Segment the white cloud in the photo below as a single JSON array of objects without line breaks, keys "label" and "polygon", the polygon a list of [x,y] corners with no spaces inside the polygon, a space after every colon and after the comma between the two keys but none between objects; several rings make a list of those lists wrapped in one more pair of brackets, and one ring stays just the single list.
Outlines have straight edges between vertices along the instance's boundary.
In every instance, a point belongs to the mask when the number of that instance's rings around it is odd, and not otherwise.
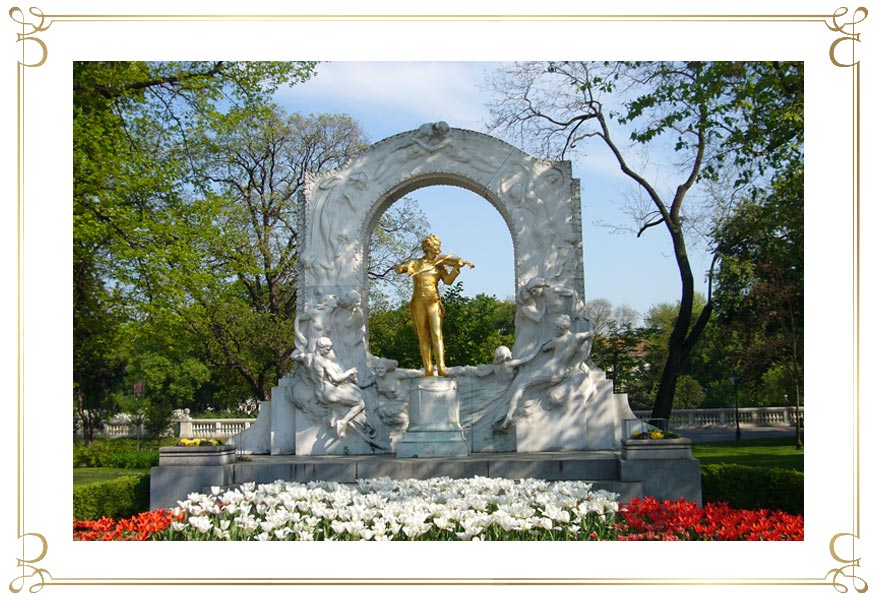
[{"label": "white cloud", "polygon": [[445,120],[455,127],[483,130],[483,123],[487,116],[485,97],[479,88],[483,81],[483,72],[493,64],[471,62],[331,62],[319,64],[317,76],[305,83],[280,93],[279,101],[297,106],[309,106],[313,112],[316,106],[324,106],[336,112],[346,112],[353,115],[369,129],[371,114],[386,121],[390,118],[394,122],[382,124],[395,132],[411,129],[425,122]]}]

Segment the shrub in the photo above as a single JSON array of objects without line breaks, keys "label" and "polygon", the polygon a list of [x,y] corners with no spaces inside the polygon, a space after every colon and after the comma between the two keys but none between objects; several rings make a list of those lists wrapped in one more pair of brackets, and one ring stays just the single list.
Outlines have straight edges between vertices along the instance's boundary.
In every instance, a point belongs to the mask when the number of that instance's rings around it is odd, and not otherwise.
[{"label": "shrub", "polygon": [[710,464],[701,466],[703,503],[726,502],[731,508],[752,510],[761,509],[778,510],[795,515],[802,515],[804,510],[804,476],[802,472],[791,469],[775,468],[767,468],[730,464]]},{"label": "shrub", "polygon": [[90,484],[74,489],[73,496],[73,516],[75,520],[94,520],[102,517],[119,518],[125,518],[149,510],[150,478],[149,473],[125,476],[106,482]]},{"label": "shrub", "polygon": [[158,465],[158,451],[145,449],[137,450],[129,444],[123,444],[107,442],[96,442],[89,446],[82,444],[75,444],[73,454],[73,467],[133,468],[138,469],[145,469]]}]

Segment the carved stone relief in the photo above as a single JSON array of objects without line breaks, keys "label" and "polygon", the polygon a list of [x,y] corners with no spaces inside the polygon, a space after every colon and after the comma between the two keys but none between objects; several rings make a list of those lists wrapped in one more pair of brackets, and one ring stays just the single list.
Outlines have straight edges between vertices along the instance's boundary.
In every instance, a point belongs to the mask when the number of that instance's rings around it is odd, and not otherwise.
[{"label": "carved stone relief", "polygon": [[[462,419],[473,450],[504,451],[516,450],[520,439],[527,446],[542,445],[528,429],[537,412],[562,428],[568,449],[587,448],[586,423],[566,424],[572,414],[584,415],[588,402],[597,402],[597,381],[605,378],[587,368],[593,327],[583,313],[583,267],[579,185],[571,176],[570,163],[538,160],[497,139],[437,122],[385,139],[335,171],[308,176],[298,221],[304,234],[295,331],[295,371],[281,382],[296,414],[296,452],[306,454],[391,452],[408,422],[406,399],[409,385],[421,372],[399,369],[395,362],[369,355],[366,343],[368,302],[367,269],[370,236],[383,212],[409,191],[431,185],[455,185],[479,193],[497,209],[510,230],[514,248],[516,301],[516,343],[512,349],[499,348],[492,365],[449,367],[449,377],[457,379]],[[290,423],[271,423],[279,439],[288,439]],[[607,386],[601,386],[603,397],[611,394]]]}]

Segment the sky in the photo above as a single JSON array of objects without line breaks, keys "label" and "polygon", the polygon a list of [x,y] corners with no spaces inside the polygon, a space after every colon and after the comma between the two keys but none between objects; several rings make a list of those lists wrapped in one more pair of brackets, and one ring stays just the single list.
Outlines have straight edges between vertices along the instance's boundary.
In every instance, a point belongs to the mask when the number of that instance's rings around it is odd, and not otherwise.
[{"label": "sky", "polygon": [[[487,132],[489,94],[485,84],[487,74],[498,67],[498,63],[472,62],[331,62],[318,64],[317,74],[307,82],[279,91],[277,99],[286,110],[305,114],[346,113],[359,122],[371,144],[429,122],[445,121],[452,127]],[[605,298],[614,306],[626,305],[643,314],[654,304],[677,301],[680,295],[680,283],[668,235],[661,226],[649,230],[638,239],[634,232],[619,233],[603,224],[633,226],[620,206],[635,187],[620,171],[607,149],[597,144],[572,161],[574,177],[580,180],[582,205],[586,300]],[[475,270],[464,269],[459,279],[467,296],[485,293],[503,299],[515,296],[512,239],[499,213],[480,195],[454,186],[425,187],[411,194],[428,217],[433,232],[441,238],[444,252],[451,252],[476,264]],[[709,258],[696,243],[690,249],[697,291],[704,291]]]}]

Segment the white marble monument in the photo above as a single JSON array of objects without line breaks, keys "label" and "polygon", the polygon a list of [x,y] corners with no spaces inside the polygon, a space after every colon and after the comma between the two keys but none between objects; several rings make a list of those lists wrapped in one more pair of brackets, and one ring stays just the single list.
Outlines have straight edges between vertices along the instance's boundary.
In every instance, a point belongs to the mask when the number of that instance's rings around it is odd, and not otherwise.
[{"label": "white marble monument", "polygon": [[[270,407],[263,406],[255,426],[232,439],[241,452],[283,454],[379,454],[461,456],[461,452],[535,452],[555,450],[602,450],[620,448],[624,420],[634,418],[623,396],[615,395],[604,374],[589,365],[593,328],[583,311],[584,286],[579,182],[571,177],[570,163],[539,160],[495,138],[438,122],[382,140],[335,171],[310,175],[300,203],[299,218],[302,243],[293,371],[274,388]],[[428,378],[423,371],[400,369],[394,361],[369,355],[366,328],[368,304],[367,266],[370,237],[384,211],[410,191],[432,185],[455,185],[478,193],[499,211],[513,240],[516,295],[516,340],[512,349],[499,347],[492,365],[449,365],[445,377]],[[427,391],[431,379],[439,380],[446,391]],[[426,444],[439,441],[445,444],[428,451]],[[425,403],[433,396],[436,407]],[[413,443],[424,443],[417,452]]]}]

